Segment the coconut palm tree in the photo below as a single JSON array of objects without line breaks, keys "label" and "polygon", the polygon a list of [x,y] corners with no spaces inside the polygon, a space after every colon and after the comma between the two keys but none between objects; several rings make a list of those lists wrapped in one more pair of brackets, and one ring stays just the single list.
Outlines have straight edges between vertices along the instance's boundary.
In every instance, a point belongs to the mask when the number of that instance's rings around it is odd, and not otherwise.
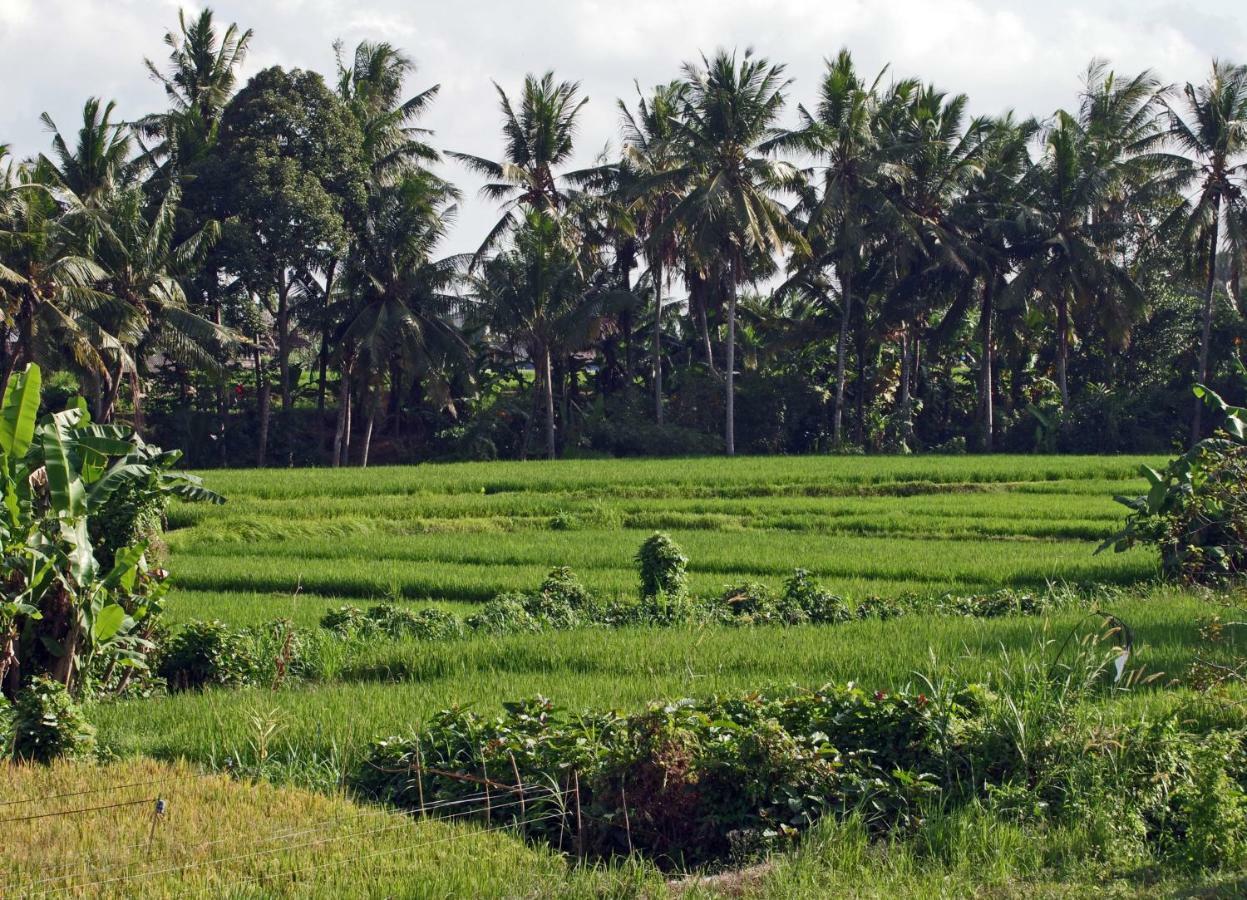
[{"label": "coconut palm tree", "polygon": [[655,312],[652,354],[652,373],[656,423],[663,424],[662,330],[663,326],[663,292],[678,258],[678,229],[662,227],[683,195],[685,187],[667,176],[681,165],[676,142],[680,115],[687,90],[686,83],[676,80],[654,87],[647,97],[640,92],[635,113],[622,99],[617,102],[621,117],[623,136],[621,167],[628,175],[621,191],[632,218],[649,270],[650,281],[654,290]]},{"label": "coconut palm tree", "polygon": [[[1205,383],[1209,377],[1209,357],[1217,256],[1224,246],[1237,256],[1245,248],[1242,218],[1244,203],[1241,182],[1247,171],[1247,68],[1216,60],[1207,81],[1199,85],[1185,84],[1180,103],[1168,103],[1168,138],[1190,163],[1185,169],[1185,187],[1194,189],[1178,211],[1183,242],[1192,251],[1203,279],[1203,305],[1197,379]],[[1203,403],[1195,402],[1191,440],[1196,443],[1201,437]]]},{"label": "coconut palm tree", "polygon": [[1024,180],[1020,213],[1013,224],[1013,242],[1024,257],[1008,292],[1011,300],[1036,295],[1056,309],[1057,380],[1064,409],[1069,407],[1070,396],[1067,373],[1073,311],[1099,323],[1111,342],[1124,342],[1146,299],[1131,274],[1119,249],[1131,218],[1125,211],[1128,204],[1150,194],[1153,181],[1160,179],[1171,162],[1156,151],[1159,132],[1155,117],[1165,90],[1148,72],[1124,81],[1096,62],[1090,67],[1078,116],[1060,110],[1045,130],[1040,159]]},{"label": "coconut palm tree", "polygon": [[338,56],[338,92],[359,123],[363,134],[363,151],[376,184],[393,183],[409,166],[440,161],[440,154],[427,142],[432,133],[427,129],[416,127],[412,123],[428,110],[440,89],[440,85],[434,85],[406,99],[402,97],[405,80],[416,70],[412,59],[389,43],[364,41],[356,46],[349,65],[343,61],[341,44],[335,45]]},{"label": "coconut palm tree", "polygon": [[727,300],[725,370],[725,446],[728,456],[735,453],[734,381],[737,295],[739,285],[753,276],[748,264],[790,245],[801,246],[805,243],[775,194],[795,184],[798,174],[793,166],[770,157],[764,147],[776,136],[775,127],[790,81],[784,78],[784,67],[747,52],[742,57],[723,51],[684,66],[687,90],[675,138],[681,163],[657,183],[688,186],[658,234],[660,240],[677,227],[686,234],[703,272],[724,285]]},{"label": "coconut palm tree", "polygon": [[525,223],[527,210],[557,216],[567,203],[567,192],[559,186],[556,170],[571,159],[581,110],[588,101],[580,95],[579,82],[556,82],[553,71],[548,71],[541,78],[526,76],[517,111],[505,91],[495,83],[503,115],[504,159],[496,161],[460,152],[448,152],[449,156],[463,163],[468,169],[489,179],[481,192],[486,198],[502,204],[503,215],[487,234],[474,258],[474,266],[479,265],[503,238]]},{"label": "coconut palm tree", "polygon": [[16,336],[15,350],[4,362],[4,370],[0,375],[0,393],[17,367],[32,362],[54,369],[69,363],[107,386],[110,376],[109,356],[123,368],[133,365],[121,341],[97,324],[100,315],[119,312],[114,298],[99,288],[108,273],[92,258],[79,252],[80,237],[66,226],[72,215],[80,221],[89,217],[82,203],[73,193],[59,184],[44,162],[31,166],[6,167],[1,194],[4,220],[0,224],[0,291],[5,322]]},{"label": "coconut palm tree", "polygon": [[[103,327],[120,337],[134,362],[129,368],[135,431],[141,432],[144,426],[142,378],[144,361],[156,351],[185,366],[194,366],[211,373],[219,373],[225,353],[239,342],[235,333],[191,311],[179,278],[201,263],[205,253],[219,235],[219,227],[212,221],[187,238],[180,238],[177,220],[181,195],[176,183],[154,202],[144,185],[135,185],[121,191],[107,207],[109,229],[98,255],[107,272],[102,286],[116,303],[94,315]],[[106,421],[111,417],[122,378],[119,370],[102,402],[101,418]]]},{"label": "coconut palm tree", "polygon": [[799,206],[806,219],[805,237],[812,251],[808,256],[794,256],[790,284],[807,286],[819,301],[827,302],[829,295],[822,274],[828,268],[834,269],[839,288],[839,326],[833,418],[833,444],[841,444],[849,331],[853,312],[855,275],[860,267],[863,249],[871,239],[871,223],[890,202],[883,189],[890,153],[876,119],[880,101],[879,85],[887,70],[882,70],[868,86],[858,74],[849,51],[844,50],[828,61],[814,110],[798,105],[799,127],[781,134],[770,147],[805,153],[815,158],[816,185]]},{"label": "coconut palm tree", "polygon": [[[397,374],[403,371],[421,379],[426,391],[448,406],[449,370],[466,361],[466,345],[452,321],[461,301],[450,291],[458,277],[460,259],[435,260],[433,255],[455,217],[457,192],[430,173],[410,169],[398,182],[371,197],[368,223],[358,237],[358,251],[351,256],[346,275],[347,294],[357,300],[346,321],[339,340],[350,362],[344,367],[343,384],[348,386],[352,376],[363,378],[366,418],[361,465],[367,467],[381,386],[388,371],[392,379],[391,391],[398,391]],[[341,399],[335,464],[344,461],[344,410],[349,401],[349,386]]]},{"label": "coconut palm tree", "polygon": [[535,370],[535,387],[544,402],[545,435],[547,456],[552,459],[557,455],[554,403],[553,359],[579,351],[595,340],[602,320],[619,298],[607,273],[600,271],[586,277],[586,266],[566,244],[560,223],[549,213],[527,209],[514,236],[512,248],[497,254],[469,275],[469,299],[477,308],[475,316],[508,342],[514,356],[530,359]]}]

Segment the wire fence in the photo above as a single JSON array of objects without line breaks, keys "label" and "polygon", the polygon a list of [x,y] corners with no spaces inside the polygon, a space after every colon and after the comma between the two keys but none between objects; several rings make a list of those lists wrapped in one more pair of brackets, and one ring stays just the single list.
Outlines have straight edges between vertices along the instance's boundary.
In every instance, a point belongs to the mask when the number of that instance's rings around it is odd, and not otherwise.
[{"label": "wire fence", "polygon": [[[275,859],[292,852],[318,853],[318,848],[394,835],[432,823],[444,824],[471,816],[486,818],[484,825],[438,837],[360,853],[337,854],[327,862],[235,876],[232,885],[278,878],[289,880],[329,866],[348,866],[357,860],[400,853],[505,830],[521,831],[560,820],[560,831],[575,828],[579,847],[580,811],[579,785],[562,787],[555,784],[525,784],[518,779],[512,785],[465,775],[459,780],[483,788],[455,797],[426,801],[421,784],[419,809],[405,814],[390,808],[361,808],[349,814],[262,832],[234,833],[188,845],[168,846],[161,826],[179,812],[164,799],[175,792],[177,784],[193,777],[223,777],[212,773],[178,775],[78,791],[3,801],[0,808],[164,786],[171,790],[154,795],[0,819],[0,825],[16,825],[41,819],[74,818],[111,810],[147,807],[133,822],[148,833],[145,840],[105,848],[110,859],[117,860],[118,851],[147,852],[139,857],[96,866],[94,859],[102,850],[87,850],[51,868],[42,867],[37,879],[16,876],[0,884],[0,895],[29,897],[112,888],[129,890],[129,884],[153,877],[170,876],[222,866],[234,869],[261,859]],[[423,770],[412,773],[422,780],[426,774],[453,776],[457,773]],[[246,846],[246,852],[230,853],[230,849]],[[495,815],[504,820],[494,825]],[[162,853],[152,854],[157,845]]]}]

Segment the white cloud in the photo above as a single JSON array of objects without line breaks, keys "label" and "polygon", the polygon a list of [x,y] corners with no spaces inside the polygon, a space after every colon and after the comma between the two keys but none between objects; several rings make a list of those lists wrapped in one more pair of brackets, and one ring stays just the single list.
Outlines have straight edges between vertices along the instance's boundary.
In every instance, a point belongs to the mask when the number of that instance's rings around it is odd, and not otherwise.
[{"label": "white cloud", "polygon": [[[868,73],[890,62],[895,75],[918,75],[949,91],[969,93],[973,112],[996,112],[1012,107],[1022,114],[1045,114],[1074,100],[1081,74],[1092,56],[1106,57],[1124,72],[1150,67],[1169,82],[1200,79],[1214,56],[1247,61],[1247,33],[1231,0],[1207,0],[1199,5],[1169,0],[899,0],[886,4],[865,0],[530,0],[476,0],[452,4],[405,0],[224,0],[211,4],[221,22],[235,21],[256,31],[246,75],[272,63],[333,72],[332,42],[340,37],[349,45],[365,37],[397,43],[420,64],[412,90],[440,81],[443,93],[424,124],[436,129],[440,146],[493,156],[500,146],[494,80],[514,92],[526,72],[553,68],[561,77],[580,80],[591,99],[581,127],[581,157],[586,162],[616,135],[615,97],[633,97],[633,78],[646,86],[674,77],[681,62],[719,47],[749,47],[789,66],[794,99],[811,99],[825,57],[848,45]],[[164,59],[163,33],[176,24],[177,0],[0,0],[0,139],[29,154],[47,146],[37,116],[46,109],[64,129],[73,127],[88,94],[115,98],[123,116],[136,116],[162,104],[161,90],[146,78],[142,58]],[[469,196],[448,250],[472,250],[496,213],[488,204]],[[470,193],[479,183],[450,165],[446,171]]]}]

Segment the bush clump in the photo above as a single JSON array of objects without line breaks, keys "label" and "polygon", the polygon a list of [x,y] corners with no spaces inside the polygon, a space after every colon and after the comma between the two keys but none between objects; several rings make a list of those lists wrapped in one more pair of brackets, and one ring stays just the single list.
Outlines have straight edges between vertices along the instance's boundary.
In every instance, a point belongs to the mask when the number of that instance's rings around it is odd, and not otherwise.
[{"label": "bush clump", "polygon": [[682,597],[686,588],[686,570],[689,560],[678,545],[666,534],[656,533],[643,542],[635,557],[640,579],[641,597],[655,597],[661,595],[669,597]]},{"label": "bush clump", "polygon": [[467,618],[466,626],[476,632],[501,636],[502,635],[522,633],[535,633],[541,631],[541,622],[527,610],[527,598],[518,594],[502,594],[483,605],[480,610]]},{"label": "bush clump", "polygon": [[845,600],[824,590],[817,584],[806,570],[798,568],[785,582],[781,600],[786,607],[798,609],[803,612],[808,621],[817,624],[836,624],[848,621],[852,618],[852,613]]},{"label": "bush clump", "polygon": [[1146,496],[1116,498],[1131,510],[1122,531],[1101,545],[1100,551],[1112,547],[1119,552],[1139,544],[1154,546],[1159,551],[1165,576],[1190,583],[1213,584],[1247,576],[1247,408],[1230,406],[1212,391],[1201,386],[1195,392],[1225,416],[1221,428],[1211,437],[1201,441],[1160,471],[1145,465],[1140,469],[1151,485]]},{"label": "bush clump", "polygon": [[95,730],[87,721],[82,711],[63,684],[45,676],[37,676],[17,695],[11,715],[12,745],[13,757],[18,760],[48,763],[54,759],[81,757],[91,754],[95,748]]},{"label": "bush clump", "polygon": [[160,661],[158,672],[172,691],[195,690],[213,686],[237,686],[250,683],[256,674],[256,665],[246,633],[229,628],[226,624],[218,621],[188,623],[169,641]]}]

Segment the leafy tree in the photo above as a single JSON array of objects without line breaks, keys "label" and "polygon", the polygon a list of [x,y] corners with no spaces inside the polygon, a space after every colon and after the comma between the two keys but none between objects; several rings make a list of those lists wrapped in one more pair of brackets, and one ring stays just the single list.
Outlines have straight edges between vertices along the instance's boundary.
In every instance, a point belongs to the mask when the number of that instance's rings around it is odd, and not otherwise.
[{"label": "leafy tree", "polygon": [[[318,267],[344,252],[348,239],[347,221],[358,214],[364,201],[364,170],[360,129],[344,105],[316,73],[272,67],[255,75],[227,106],[209,175],[220,188],[219,219],[228,220],[222,232],[229,265],[274,321],[278,380],[283,409],[288,413],[292,405],[290,356],[293,344],[292,293],[298,274]],[[258,457],[262,464],[266,456],[268,376],[261,364],[257,373],[260,396],[261,435]]]}]

